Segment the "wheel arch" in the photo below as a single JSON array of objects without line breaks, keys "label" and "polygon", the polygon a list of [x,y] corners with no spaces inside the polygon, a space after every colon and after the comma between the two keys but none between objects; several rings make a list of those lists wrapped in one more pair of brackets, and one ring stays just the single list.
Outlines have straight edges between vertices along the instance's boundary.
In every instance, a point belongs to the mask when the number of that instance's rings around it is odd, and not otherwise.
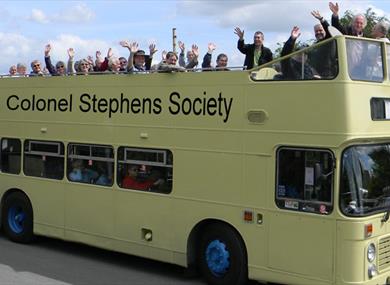
[{"label": "wheel arch", "polygon": [[216,224],[220,224],[228,227],[236,232],[242,243],[245,251],[244,253],[247,260],[248,257],[247,252],[247,248],[243,238],[240,232],[231,224],[225,221],[217,219],[206,219],[197,223],[192,229],[189,235],[187,242],[187,267],[192,268],[196,268],[198,251],[200,238],[205,228],[211,225]]}]

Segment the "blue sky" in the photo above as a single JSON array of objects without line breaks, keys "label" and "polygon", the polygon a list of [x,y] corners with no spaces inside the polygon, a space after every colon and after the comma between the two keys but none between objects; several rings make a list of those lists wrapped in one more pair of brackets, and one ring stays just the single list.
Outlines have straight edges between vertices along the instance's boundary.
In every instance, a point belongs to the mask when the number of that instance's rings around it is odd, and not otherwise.
[{"label": "blue sky", "polygon": [[[128,51],[119,46],[119,41],[125,39],[139,42],[141,48],[147,50],[149,43],[155,43],[159,51],[155,57],[156,62],[161,59],[161,50],[172,50],[172,28],[176,27],[178,39],[184,42],[188,48],[194,43],[200,47],[200,58],[207,52],[207,43],[214,42],[217,46],[215,53],[226,53],[229,57],[229,65],[234,66],[242,65],[244,57],[236,48],[237,36],[233,33],[234,27],[238,26],[245,30],[245,38],[248,43],[252,41],[254,31],[261,30],[265,35],[265,46],[275,49],[276,43],[286,41],[292,26],[297,25],[302,29],[302,40],[313,38],[312,26],[318,22],[309,14],[313,10],[319,10],[327,20],[331,15],[326,1],[308,0],[304,1],[254,0],[247,1],[221,0],[208,1],[204,0],[181,1],[177,0],[155,1],[156,0],[132,1],[99,0],[91,1],[70,1],[48,0],[46,1],[1,1],[0,14],[0,49],[2,53],[2,60],[0,64],[0,73],[7,73],[10,65],[20,62],[28,64],[34,59],[43,60],[44,44],[51,43],[53,48],[52,55],[53,61],[67,59],[66,50],[72,46],[76,51],[76,59],[95,54],[95,50],[100,50],[104,56],[108,48],[112,47],[116,56],[128,56]],[[390,0],[370,1],[345,1],[338,1],[342,15],[346,9],[361,13],[371,6],[378,15],[386,15],[390,20]]]}]

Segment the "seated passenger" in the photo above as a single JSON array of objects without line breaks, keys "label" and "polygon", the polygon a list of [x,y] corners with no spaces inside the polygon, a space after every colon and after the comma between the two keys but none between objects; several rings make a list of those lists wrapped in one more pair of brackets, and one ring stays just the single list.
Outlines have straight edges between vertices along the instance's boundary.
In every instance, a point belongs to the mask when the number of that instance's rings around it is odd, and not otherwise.
[{"label": "seated passenger", "polygon": [[92,67],[91,63],[91,59],[93,61],[91,57],[75,62],[74,61],[75,52],[73,48],[69,48],[67,51],[69,56],[68,63],[68,70],[70,74],[79,74],[88,75]]},{"label": "seated passenger", "polygon": [[120,62],[118,58],[113,56],[109,59],[108,66],[109,70],[113,73],[118,74],[120,73],[120,69],[121,67]]},{"label": "seated passenger", "polygon": [[65,64],[63,61],[59,61],[56,63],[56,67],[53,66],[51,60],[50,56],[51,46],[50,44],[47,44],[45,48],[45,61],[46,67],[49,73],[54,76],[62,76],[66,75],[66,69]]},{"label": "seated passenger", "polygon": [[389,42],[390,42],[388,38],[386,37],[388,32],[389,27],[387,26],[389,25],[384,22],[378,22],[374,27],[372,31],[372,38],[382,40],[388,43]]},{"label": "seated passenger", "polygon": [[[301,53],[287,59],[281,61],[281,67],[283,79],[290,80],[315,79],[320,78],[315,70],[310,67],[307,63],[307,56],[305,53]],[[287,42],[285,43],[281,52],[282,57],[287,55],[293,52],[295,45],[296,39],[300,36],[300,32],[299,27],[295,26],[291,31],[291,35]],[[301,68],[303,64],[303,69]]]},{"label": "seated passenger", "polygon": [[111,180],[106,174],[102,173],[98,178],[95,183],[95,184],[99,185],[108,186],[112,184]]},{"label": "seated passenger", "polygon": [[155,72],[158,71],[160,65],[164,63],[166,63],[166,56],[168,52],[165,50],[163,50],[161,54],[162,57],[160,62],[156,64],[154,64],[151,68],[151,72]]},{"label": "seated passenger", "polygon": [[332,18],[331,20],[332,26],[339,30],[342,34],[360,37],[364,37],[364,29],[367,24],[367,20],[364,15],[360,14],[353,16],[352,21],[352,25],[350,25],[346,27],[341,24],[339,17],[339,7],[338,3],[335,3],[329,2],[329,7],[332,13]]},{"label": "seated passenger", "polygon": [[142,180],[144,181],[138,179],[139,166],[135,165],[128,165],[127,172],[126,176],[122,179],[122,187],[125,188],[139,190],[148,190],[154,186],[156,186],[162,183],[162,179],[157,179],[157,180],[150,177],[148,178],[150,179]]},{"label": "seated passenger", "polygon": [[39,60],[35,60],[31,62],[31,66],[32,70],[30,73],[30,76],[43,76],[44,74],[41,68],[41,64]]},{"label": "seated passenger", "polygon": [[18,63],[17,66],[17,70],[18,76],[24,76],[22,77],[28,76],[27,73],[27,69],[26,65],[22,63]]},{"label": "seated passenger", "polygon": [[72,161],[72,170],[68,175],[69,180],[72,181],[78,182],[83,180],[82,169],[83,171],[83,161],[79,159]]},{"label": "seated passenger", "polygon": [[149,48],[149,55],[145,55],[145,51],[141,50],[138,49],[139,46],[137,42],[130,43],[127,41],[122,41],[121,40],[120,45],[128,49],[130,53],[129,58],[127,62],[127,71],[130,72],[142,72],[142,73],[150,70],[151,69],[151,65],[154,53],[157,51],[155,45],[150,43]]},{"label": "seated passenger", "polygon": [[12,77],[18,76],[17,73],[17,69],[16,65],[12,65],[9,69],[9,76]]},{"label": "seated passenger", "polygon": [[182,72],[187,70],[185,69],[191,69],[197,65],[198,63],[198,57],[199,53],[197,45],[193,45],[192,48],[192,52],[193,52],[195,56],[191,62],[185,67],[177,66],[177,62],[178,58],[176,53],[172,52],[172,51],[167,53],[166,56],[165,62],[161,62],[158,67],[159,72],[172,72],[177,71]]},{"label": "seated passenger", "polygon": [[88,75],[90,71],[90,64],[88,60],[87,59],[83,59],[79,61],[77,67],[77,72],[84,75]]},{"label": "seated passenger", "polygon": [[210,70],[217,71],[230,71],[228,70],[230,69],[226,68],[228,61],[228,57],[224,54],[222,53],[218,55],[216,62],[216,67],[212,69],[211,62],[212,56],[212,52],[216,49],[216,45],[213,43],[209,43],[208,46],[208,51],[205,55],[203,59],[202,66],[205,70],[203,71],[212,71]]},{"label": "seated passenger", "polygon": [[70,181],[88,183],[93,183],[98,177],[99,176],[97,172],[84,166],[84,162],[80,159],[77,159],[72,162],[72,170],[68,175]]},{"label": "seated passenger", "polygon": [[[192,50],[190,50],[186,53],[186,57],[187,61],[186,63],[185,56],[185,45],[183,42],[179,41],[178,44],[181,51],[179,55],[179,65],[183,67],[185,67],[193,60],[195,56]],[[193,67],[194,69],[197,65]]]},{"label": "seated passenger", "polygon": [[321,16],[320,12],[315,10],[311,12],[311,15],[320,21],[320,24],[316,24],[314,27],[315,39],[316,37],[316,43],[320,42],[331,37],[331,36],[328,29],[329,25],[329,23]]},{"label": "seated passenger", "polygon": [[112,56],[113,58],[113,52],[112,48],[109,48],[107,52],[107,55],[103,61],[101,61],[100,52],[101,51],[97,51],[96,54],[96,66],[100,66],[98,68],[98,71],[107,71],[109,68],[109,61]]},{"label": "seated passenger", "polygon": [[126,58],[124,57],[119,57],[120,66],[120,70],[121,72],[125,72],[127,69],[127,65],[128,63]]}]

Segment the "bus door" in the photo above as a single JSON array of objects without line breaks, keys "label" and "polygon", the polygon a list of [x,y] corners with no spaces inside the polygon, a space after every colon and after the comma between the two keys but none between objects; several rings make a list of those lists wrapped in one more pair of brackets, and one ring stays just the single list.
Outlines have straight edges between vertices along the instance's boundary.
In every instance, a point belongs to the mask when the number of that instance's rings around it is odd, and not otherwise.
[{"label": "bus door", "polygon": [[335,242],[335,224],[329,216],[332,212],[334,165],[334,158],[332,153],[327,150],[291,148],[283,147],[278,150],[276,160],[277,164],[276,171],[275,203],[278,209],[270,215],[269,228],[269,266],[274,269],[294,274],[303,275],[310,279],[316,280],[315,284],[332,280],[333,272],[333,262]]}]

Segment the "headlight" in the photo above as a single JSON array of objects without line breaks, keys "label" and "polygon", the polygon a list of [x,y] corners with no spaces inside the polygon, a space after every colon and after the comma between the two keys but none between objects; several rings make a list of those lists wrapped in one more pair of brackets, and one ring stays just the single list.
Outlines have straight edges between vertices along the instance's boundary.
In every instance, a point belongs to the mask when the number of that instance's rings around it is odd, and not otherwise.
[{"label": "headlight", "polygon": [[376,249],[374,244],[373,243],[369,244],[369,245],[367,249],[367,258],[369,262],[373,262],[375,260],[376,254]]},{"label": "headlight", "polygon": [[368,270],[368,277],[371,279],[377,275],[378,274],[376,266],[374,264],[370,264],[372,265],[369,265]]}]

